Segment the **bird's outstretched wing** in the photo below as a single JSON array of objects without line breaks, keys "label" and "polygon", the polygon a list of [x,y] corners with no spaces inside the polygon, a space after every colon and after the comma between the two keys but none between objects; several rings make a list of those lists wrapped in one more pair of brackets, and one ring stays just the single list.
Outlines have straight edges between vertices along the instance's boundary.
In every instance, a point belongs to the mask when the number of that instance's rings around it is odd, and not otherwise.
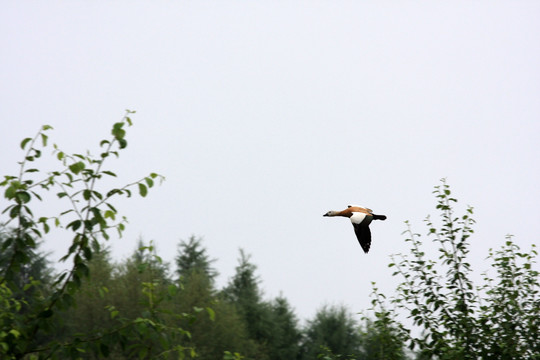
[{"label": "bird's outstretched wing", "polygon": [[365,253],[368,253],[371,243],[371,234],[369,226],[360,224],[353,223],[354,230],[357,238],[362,248]]}]

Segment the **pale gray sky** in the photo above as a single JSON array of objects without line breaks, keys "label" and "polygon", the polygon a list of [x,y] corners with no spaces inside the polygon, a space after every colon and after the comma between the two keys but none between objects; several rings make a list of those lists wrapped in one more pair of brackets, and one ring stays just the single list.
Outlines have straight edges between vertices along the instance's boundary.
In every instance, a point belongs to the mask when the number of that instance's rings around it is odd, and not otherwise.
[{"label": "pale gray sky", "polygon": [[[471,262],[479,271],[488,268],[484,261],[488,248],[500,246],[509,232],[525,250],[538,241],[540,184],[540,3],[536,1],[150,1],[0,1],[0,174],[15,173],[21,138],[33,135],[42,124],[52,124],[51,140],[72,151],[93,150],[127,108],[136,110],[125,153],[111,167],[121,175],[118,186],[155,170],[168,178],[145,199],[119,200],[118,207],[131,221],[124,238],[110,242],[117,260],[133,252],[138,235],[155,240],[164,259],[172,262],[179,241],[193,234],[204,237],[210,255],[218,259],[219,285],[224,285],[234,272],[240,247],[252,254],[268,298],[284,293],[301,317],[311,317],[324,302],[348,304],[355,313],[369,307],[372,280],[389,293],[395,284],[388,266],[390,254],[405,251],[404,220],[411,220],[416,231],[425,234],[422,220],[435,209],[432,187],[446,176],[462,209],[473,204],[478,222],[471,246]],[[369,255],[363,254],[348,219],[322,218],[325,211],[342,209],[349,203],[365,205],[388,217],[388,221],[372,223],[373,242]],[[66,239],[50,236],[45,245],[58,258],[68,246]]]}]

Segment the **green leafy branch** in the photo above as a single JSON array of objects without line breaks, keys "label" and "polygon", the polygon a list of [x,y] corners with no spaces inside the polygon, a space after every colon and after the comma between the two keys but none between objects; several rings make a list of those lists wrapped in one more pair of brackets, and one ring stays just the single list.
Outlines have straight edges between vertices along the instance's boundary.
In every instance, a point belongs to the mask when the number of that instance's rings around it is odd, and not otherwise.
[{"label": "green leafy branch", "polygon": [[[490,250],[489,258],[497,275],[497,281],[484,274],[485,285],[475,286],[472,281],[471,265],[466,261],[474,223],[472,206],[467,208],[462,216],[455,216],[454,205],[457,201],[452,195],[446,180],[442,179],[442,184],[435,187],[437,206],[442,221],[439,227],[435,226],[428,216],[425,221],[428,229],[428,238],[438,245],[439,255],[436,260],[429,259],[422,249],[423,245],[419,234],[414,233],[407,221],[406,241],[410,246],[410,254],[393,255],[389,267],[394,268],[393,276],[400,276],[402,279],[391,302],[398,309],[405,310],[414,325],[423,331],[420,336],[409,338],[411,349],[417,349],[420,357],[445,359],[510,358],[537,358],[540,353],[540,286],[538,272],[533,267],[537,253],[534,245],[530,252],[521,252],[509,235],[504,246],[498,251]],[[376,291],[373,301],[374,308],[383,301]],[[379,305],[380,310],[375,312],[376,316],[391,316]]]},{"label": "green leafy branch", "polygon": [[[34,180],[40,169],[28,165],[41,158],[43,151],[48,142],[47,131],[53,128],[47,124],[32,138],[24,138],[20,145],[25,152],[24,159],[19,163],[20,167],[17,176],[5,176],[0,186],[5,188],[4,197],[12,203],[1,212],[9,217],[4,223],[5,227],[16,222],[14,236],[9,236],[3,244],[2,251],[10,249],[11,257],[0,275],[0,285],[11,287],[15,286],[11,281],[17,274],[18,269],[29,260],[31,252],[36,248],[36,240],[43,237],[39,224],[46,234],[50,231],[50,221],[54,221],[54,226],[68,230],[74,233],[71,245],[61,260],[72,258],[73,264],[71,270],[61,273],[54,282],[55,289],[45,301],[41,302],[41,309],[33,314],[28,315],[20,331],[17,346],[8,346],[7,352],[26,354],[32,352],[32,340],[40,328],[46,327],[56,309],[67,309],[74,304],[73,296],[81,286],[81,279],[89,275],[88,261],[92,259],[94,249],[99,249],[98,236],[109,240],[108,229],[116,228],[120,236],[125,228],[125,217],[117,222],[118,212],[111,202],[113,198],[121,195],[131,197],[132,188],[137,188],[142,197],[146,196],[156,179],[163,181],[163,176],[153,173],[123,187],[111,189],[105,193],[99,192],[96,187],[97,183],[103,176],[116,177],[115,173],[103,169],[106,159],[113,155],[119,158],[119,151],[127,147],[126,132],[125,127],[133,125],[130,116],[133,112],[128,110],[122,120],[113,125],[110,139],[102,140],[99,145],[105,149],[97,158],[88,154],[67,154],[55,144],[53,153],[62,164],[61,170],[48,172],[41,180]],[[29,205],[33,198],[43,201],[41,191],[49,191],[55,188],[59,189],[55,196],[60,199],[65,198],[69,200],[69,208],[57,216],[41,217],[36,221]],[[69,214],[74,217],[63,228],[61,219]],[[41,138],[41,147],[38,143]]]}]

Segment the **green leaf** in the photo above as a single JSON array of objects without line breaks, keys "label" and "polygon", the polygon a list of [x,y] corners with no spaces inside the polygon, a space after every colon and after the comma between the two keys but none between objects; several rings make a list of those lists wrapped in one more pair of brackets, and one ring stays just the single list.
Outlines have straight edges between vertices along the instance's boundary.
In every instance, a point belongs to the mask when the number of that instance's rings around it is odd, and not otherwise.
[{"label": "green leaf", "polygon": [[[109,197],[110,197],[116,194],[122,194],[122,190],[120,189],[113,189],[109,191],[106,196]],[[112,205],[106,204],[110,207]]]},{"label": "green leaf", "polygon": [[113,131],[117,131],[121,129],[124,125],[124,123],[122,122],[118,122],[114,124],[113,125]]},{"label": "green leaf", "polygon": [[147,194],[148,190],[146,186],[147,185],[141,184],[143,183],[139,183],[138,186],[139,188],[139,192],[142,197],[145,197]]},{"label": "green leaf", "polygon": [[20,213],[21,207],[21,205],[16,205],[12,207],[10,213],[10,217],[13,218],[17,217]]},{"label": "green leaf", "polygon": [[117,140],[123,139],[125,136],[126,132],[122,128],[124,125],[124,123],[120,122],[113,124],[112,134],[115,138]]},{"label": "green leaf", "polygon": [[13,199],[15,196],[16,192],[17,192],[15,187],[12,185],[7,188],[4,195],[6,199]]},{"label": "green leaf", "polygon": [[85,164],[81,161],[79,161],[69,166],[69,168],[74,174],[78,174],[79,173],[85,168]]},{"label": "green leaf", "polygon": [[53,127],[49,125],[43,125],[42,128],[43,131],[50,130],[48,129],[53,129]]},{"label": "green leaf", "polygon": [[146,177],[145,180],[149,188],[152,188],[154,184],[153,180],[150,177]]},{"label": "green leaf", "polygon": [[102,171],[102,173],[103,173],[110,176],[116,177],[117,175],[114,173],[110,171],[104,170],[106,171]]},{"label": "green leaf", "polygon": [[127,147],[127,141],[125,139],[121,138],[119,139],[118,140],[120,149],[123,149]]},{"label": "green leaf", "polygon": [[3,251],[9,247],[13,242],[13,239],[11,238],[7,238],[9,239],[6,239],[2,245],[2,251]]},{"label": "green leaf", "polygon": [[47,145],[48,136],[42,133],[41,134],[41,135],[43,147],[46,147]]},{"label": "green leaf", "polygon": [[114,310],[110,312],[111,319],[112,319],[116,318],[119,314],[119,311],[118,310]]},{"label": "green leaf", "polygon": [[71,227],[73,231],[76,231],[82,224],[81,220],[77,220],[73,221],[66,226],[66,228],[70,228]]},{"label": "green leaf", "polygon": [[97,198],[100,200],[104,199],[103,198],[102,194],[96,191],[92,191],[92,194]]},{"label": "green leaf", "polygon": [[215,312],[212,308],[208,307],[206,307],[206,310],[208,314],[211,321],[214,321],[215,319]]},{"label": "green leaf", "polygon": [[86,230],[92,231],[93,227],[95,224],[94,219],[90,219],[92,220],[84,220],[84,226]]},{"label": "green leaf", "polygon": [[115,213],[117,213],[117,211],[115,207],[109,203],[105,203],[106,206]]},{"label": "green leaf", "polygon": [[31,141],[33,139],[31,138],[27,138],[23,139],[20,145],[21,149],[23,149],[24,150],[27,143]]},{"label": "green leaf", "polygon": [[60,198],[64,197],[68,195],[66,192],[59,192],[58,194],[57,192],[57,197]]},{"label": "green leaf", "polygon": [[83,254],[84,256],[87,260],[91,260],[93,255],[91,248],[87,246],[86,246],[81,250],[83,250]]},{"label": "green leaf", "polygon": [[48,233],[50,229],[49,225],[47,223],[48,218],[44,217],[42,217],[37,221],[43,224],[43,226],[45,233]]},{"label": "green leaf", "polygon": [[111,218],[114,222],[115,218],[115,214],[114,212],[110,210],[106,210],[104,214],[104,218]]}]

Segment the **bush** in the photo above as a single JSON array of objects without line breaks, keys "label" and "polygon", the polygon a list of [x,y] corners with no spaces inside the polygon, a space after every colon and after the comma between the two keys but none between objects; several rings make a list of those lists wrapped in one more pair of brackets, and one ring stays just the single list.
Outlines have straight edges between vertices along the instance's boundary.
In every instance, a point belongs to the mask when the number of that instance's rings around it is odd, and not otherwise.
[{"label": "bush", "polygon": [[409,337],[410,347],[418,352],[421,358],[455,359],[527,359],[540,358],[540,305],[538,272],[532,268],[537,254],[534,245],[529,252],[521,252],[510,236],[501,250],[489,252],[497,277],[493,279],[485,275],[485,284],[478,286],[471,281],[471,266],[467,261],[469,239],[473,233],[473,209],[469,206],[463,215],[456,216],[453,207],[457,200],[451,197],[451,190],[443,178],[441,186],[436,186],[434,192],[438,201],[436,208],[440,211],[441,225],[438,229],[428,217],[425,221],[428,228],[428,237],[438,245],[439,255],[437,259],[429,258],[422,249],[421,235],[414,233],[408,224],[406,241],[411,245],[410,254],[393,256],[390,266],[397,270],[392,274],[402,279],[391,302],[395,307],[394,312],[405,311],[421,335]]}]

